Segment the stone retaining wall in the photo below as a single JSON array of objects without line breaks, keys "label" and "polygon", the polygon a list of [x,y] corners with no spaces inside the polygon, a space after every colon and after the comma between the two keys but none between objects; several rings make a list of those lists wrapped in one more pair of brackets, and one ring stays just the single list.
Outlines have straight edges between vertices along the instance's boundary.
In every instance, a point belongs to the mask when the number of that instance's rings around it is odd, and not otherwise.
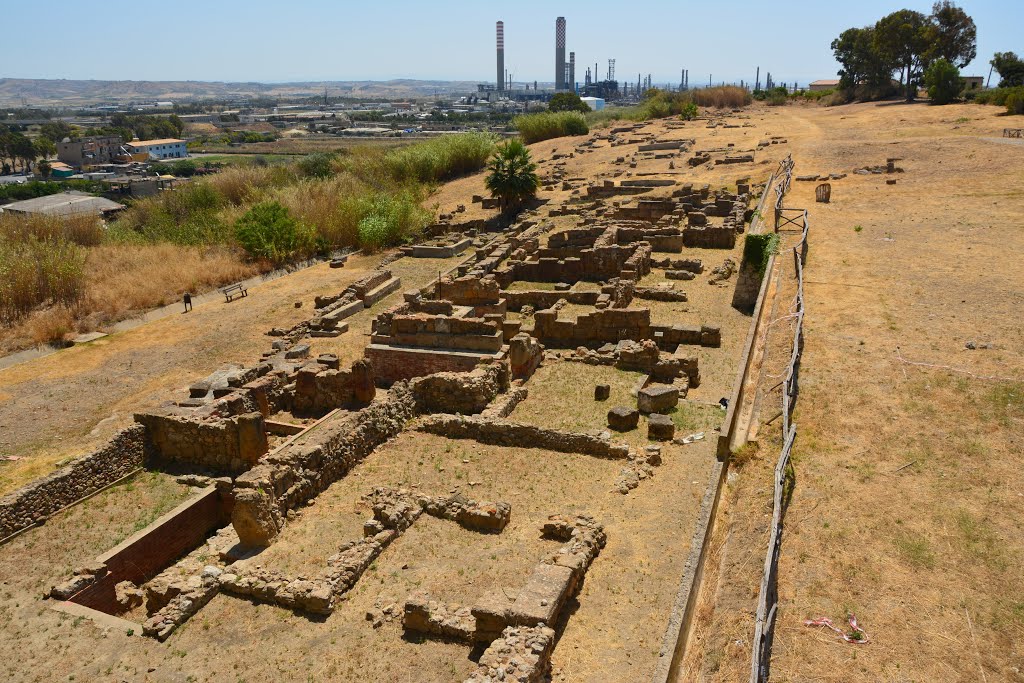
[{"label": "stone retaining wall", "polygon": [[0,503],[0,540],[17,532],[43,521],[56,512],[120,479],[143,466],[146,459],[146,429],[143,425],[135,424],[120,431],[104,446],[91,454],[81,457],[59,470],[1,498]]},{"label": "stone retaining wall", "polygon": [[403,430],[407,421],[415,415],[415,398],[407,383],[397,383],[383,398],[378,398],[365,409],[341,419],[325,423],[296,442],[262,458],[257,465],[234,480],[235,505],[232,515],[232,522],[243,544],[255,546],[265,546],[272,542],[283,527],[286,512],[313,498],[343,476],[377,447]]},{"label": "stone retaining wall", "polygon": [[489,445],[543,449],[568,453],[576,453],[607,458],[627,458],[629,450],[628,445],[613,443],[609,436],[577,433],[543,428],[504,420],[490,420],[479,417],[440,414],[424,417],[417,427],[420,431],[456,439],[470,439]]}]

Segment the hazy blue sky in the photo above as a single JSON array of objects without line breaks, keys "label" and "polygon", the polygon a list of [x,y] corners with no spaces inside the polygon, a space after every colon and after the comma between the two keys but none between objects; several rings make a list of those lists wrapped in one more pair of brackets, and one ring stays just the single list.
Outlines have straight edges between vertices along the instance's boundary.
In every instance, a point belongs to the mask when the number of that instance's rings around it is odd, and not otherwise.
[{"label": "hazy blue sky", "polygon": [[[753,78],[756,67],[772,72],[777,82],[835,77],[836,67],[828,44],[845,27],[867,25],[889,12],[904,7],[930,12],[930,0],[858,0],[854,2],[753,2],[748,0],[687,2],[683,0],[603,1],[430,2],[407,0],[350,3],[337,0],[243,0],[149,2],[108,0],[101,3],[0,1],[5,26],[0,77],[89,79],[285,81],[413,78],[482,81],[494,79],[495,20],[505,21],[506,65],[517,80],[553,81],[555,16],[567,18],[568,49],[577,52],[577,80],[582,81],[586,66],[599,62],[602,76],[609,58],[617,58],[617,77],[634,81],[639,73],[652,73],[656,82],[678,82],[680,68],[689,68],[691,84]],[[961,3],[978,26],[978,57],[964,74],[988,75],[988,61],[995,50],[1024,52],[1024,0],[978,0]]]}]

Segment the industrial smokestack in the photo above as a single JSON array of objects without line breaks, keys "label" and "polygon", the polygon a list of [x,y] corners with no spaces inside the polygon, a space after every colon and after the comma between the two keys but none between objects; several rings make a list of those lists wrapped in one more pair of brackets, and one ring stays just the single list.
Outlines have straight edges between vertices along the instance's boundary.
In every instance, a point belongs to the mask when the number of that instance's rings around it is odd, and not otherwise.
[{"label": "industrial smokestack", "polygon": [[504,36],[503,21],[497,21],[496,26],[497,71],[497,89],[504,92],[506,78],[505,78],[504,55]]},{"label": "industrial smokestack", "polygon": [[575,77],[575,53],[570,51],[569,62],[569,81],[567,85],[569,89],[575,91],[576,84]]},{"label": "industrial smokestack", "polygon": [[558,17],[556,21],[555,71],[555,89],[560,91],[566,89],[565,78],[565,70],[566,22],[564,17]]}]

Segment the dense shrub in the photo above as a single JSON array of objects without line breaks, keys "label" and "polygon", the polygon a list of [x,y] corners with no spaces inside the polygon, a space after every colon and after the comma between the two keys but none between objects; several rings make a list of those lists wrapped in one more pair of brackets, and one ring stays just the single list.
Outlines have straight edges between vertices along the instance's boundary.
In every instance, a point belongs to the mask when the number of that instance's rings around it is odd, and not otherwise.
[{"label": "dense shrub", "polygon": [[362,213],[357,228],[359,242],[364,251],[370,252],[383,248],[400,244],[419,234],[432,218],[433,214],[420,207],[418,198],[407,193],[396,196],[382,193],[362,200],[356,210]]},{"label": "dense shrub", "polygon": [[988,104],[1000,106],[1005,106],[1008,114],[1024,114],[1024,86],[993,88],[978,92],[972,98],[975,103],[982,104]]},{"label": "dense shrub", "polygon": [[55,241],[64,240],[80,246],[96,246],[104,239],[104,230],[101,220],[95,216],[86,215],[52,216],[37,214],[25,216],[6,214],[0,214],[0,241],[25,241],[32,238],[42,241]]},{"label": "dense shrub", "polygon": [[719,86],[686,91],[681,94],[690,96],[695,104],[702,107],[727,108],[738,108],[749,106],[752,101],[752,96],[746,89],[735,86]]},{"label": "dense shrub", "polygon": [[1006,99],[1006,105],[1007,113],[1011,115],[1024,115],[1024,92],[1019,93],[1011,93]]},{"label": "dense shrub", "polygon": [[40,240],[32,235],[22,240],[0,240],[0,321],[9,323],[22,317],[40,305],[49,304],[72,304],[82,296],[84,281],[84,251],[76,245],[62,238]]},{"label": "dense shrub", "polygon": [[924,73],[924,82],[932,103],[938,105],[948,104],[956,100],[961,90],[960,72],[955,66],[945,59],[940,58],[932,63]]},{"label": "dense shrub", "polygon": [[586,135],[589,131],[586,118],[579,112],[543,112],[516,116],[512,122],[513,127],[518,130],[523,141],[527,144],[565,136]]},{"label": "dense shrub", "polygon": [[333,165],[334,155],[326,153],[315,153],[304,156],[297,164],[298,172],[305,177],[316,178],[327,178],[334,174],[334,170]]},{"label": "dense shrub", "polygon": [[386,170],[394,180],[401,182],[413,180],[424,183],[437,182],[482,170],[494,148],[496,136],[486,133],[463,133],[444,135],[429,141],[389,151],[385,156],[383,162]]},{"label": "dense shrub", "polygon": [[257,204],[247,211],[235,224],[235,235],[238,242],[252,258],[267,260],[277,265],[308,256],[316,251],[315,231],[292,218],[286,208],[276,201],[268,201]]},{"label": "dense shrub", "polygon": [[576,94],[572,92],[559,92],[552,97],[548,104],[548,111],[554,112],[569,111],[575,111],[585,113],[590,112],[590,107]]}]

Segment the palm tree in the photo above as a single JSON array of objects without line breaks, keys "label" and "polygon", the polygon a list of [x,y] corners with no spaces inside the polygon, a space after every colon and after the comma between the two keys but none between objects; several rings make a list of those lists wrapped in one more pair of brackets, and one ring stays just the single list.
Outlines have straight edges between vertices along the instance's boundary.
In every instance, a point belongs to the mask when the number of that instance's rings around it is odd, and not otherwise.
[{"label": "palm tree", "polygon": [[528,148],[520,140],[512,140],[498,147],[488,166],[490,172],[484,184],[494,198],[498,198],[503,211],[514,211],[521,207],[524,200],[534,197],[540,184],[540,180],[536,173],[537,165],[531,160]]}]

